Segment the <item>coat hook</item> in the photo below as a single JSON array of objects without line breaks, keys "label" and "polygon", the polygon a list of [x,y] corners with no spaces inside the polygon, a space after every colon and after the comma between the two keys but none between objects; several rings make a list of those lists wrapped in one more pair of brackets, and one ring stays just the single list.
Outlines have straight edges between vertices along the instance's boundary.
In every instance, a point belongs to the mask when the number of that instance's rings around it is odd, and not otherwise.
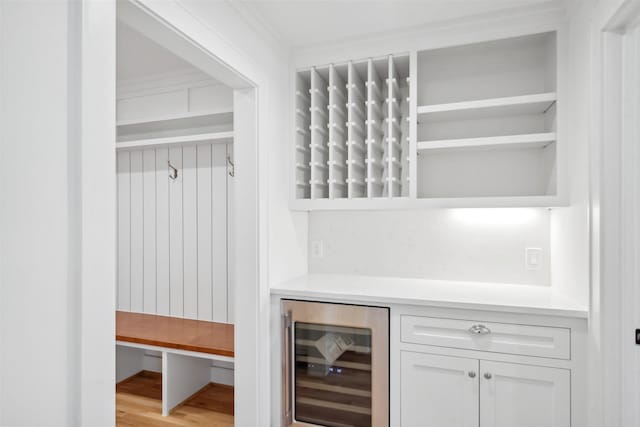
[{"label": "coat hook", "polygon": [[235,167],[233,161],[232,161],[230,156],[227,156],[228,173],[230,177],[234,177],[235,175]]},{"label": "coat hook", "polygon": [[169,178],[173,180],[176,180],[178,176],[178,170],[172,165],[171,165],[170,161],[168,161],[169,173]]}]

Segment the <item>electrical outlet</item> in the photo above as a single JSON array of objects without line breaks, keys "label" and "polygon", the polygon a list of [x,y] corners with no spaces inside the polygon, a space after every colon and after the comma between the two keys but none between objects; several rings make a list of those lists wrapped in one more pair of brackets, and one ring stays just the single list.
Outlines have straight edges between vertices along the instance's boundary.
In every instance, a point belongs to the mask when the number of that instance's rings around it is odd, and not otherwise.
[{"label": "electrical outlet", "polygon": [[540,269],[542,262],[542,248],[525,248],[525,265],[528,270],[535,270]]},{"label": "electrical outlet", "polygon": [[311,244],[311,254],[312,258],[323,258],[324,255],[323,250],[323,241],[319,240],[317,241],[312,241]]}]

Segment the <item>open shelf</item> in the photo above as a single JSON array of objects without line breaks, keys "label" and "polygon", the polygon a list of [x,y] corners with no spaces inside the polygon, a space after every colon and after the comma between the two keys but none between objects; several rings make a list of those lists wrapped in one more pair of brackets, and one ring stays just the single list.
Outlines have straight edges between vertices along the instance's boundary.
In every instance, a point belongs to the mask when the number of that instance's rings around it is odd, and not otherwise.
[{"label": "open shelf", "polygon": [[497,98],[442,104],[419,106],[416,111],[421,122],[429,122],[451,120],[468,120],[481,119],[491,117],[502,117],[538,114],[543,114],[551,108],[558,97],[555,92],[547,93]]},{"label": "open shelf", "polygon": [[494,137],[470,138],[460,139],[440,140],[417,142],[418,151],[429,150],[469,149],[471,148],[482,149],[489,149],[498,147],[502,149],[507,148],[542,148],[556,140],[556,134],[552,132],[547,133],[543,133],[520,135],[514,135]]},{"label": "open shelf", "polygon": [[116,150],[144,148],[151,148],[172,145],[183,145],[205,143],[211,143],[228,144],[233,143],[234,131],[226,131],[224,132],[218,132],[170,137],[143,139],[116,143]]},{"label": "open shelf", "polygon": [[171,115],[159,116],[144,119],[126,120],[122,120],[117,123],[117,139],[118,143],[149,139],[162,138],[177,137],[185,135],[196,135],[229,131],[233,130],[233,111],[221,110],[211,111],[191,112]]},{"label": "open shelf", "polygon": [[230,109],[222,109],[218,110],[210,110],[190,112],[142,119],[120,120],[116,121],[116,126],[120,127],[150,125],[156,125],[162,122],[168,126],[175,125],[179,122],[183,125],[179,127],[199,127],[208,125],[212,122],[218,121],[229,122],[233,120],[233,111]]}]

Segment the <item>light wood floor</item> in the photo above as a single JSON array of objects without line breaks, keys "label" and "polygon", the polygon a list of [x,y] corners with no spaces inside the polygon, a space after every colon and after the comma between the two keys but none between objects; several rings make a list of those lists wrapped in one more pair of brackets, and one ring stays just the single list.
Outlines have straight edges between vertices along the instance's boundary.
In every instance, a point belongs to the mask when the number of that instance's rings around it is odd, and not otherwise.
[{"label": "light wood floor", "polygon": [[234,405],[233,396],[233,387],[211,383],[172,411],[171,415],[167,417],[162,416],[162,404],[161,400],[162,380],[160,373],[144,371],[116,385],[116,426],[121,427],[149,427],[184,426],[233,427],[234,423],[233,409]]}]

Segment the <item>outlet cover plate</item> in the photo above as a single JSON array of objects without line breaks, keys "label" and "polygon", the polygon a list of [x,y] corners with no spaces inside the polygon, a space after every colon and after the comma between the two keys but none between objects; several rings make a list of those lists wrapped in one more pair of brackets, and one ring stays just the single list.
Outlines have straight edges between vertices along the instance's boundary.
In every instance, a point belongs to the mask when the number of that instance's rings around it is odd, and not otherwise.
[{"label": "outlet cover plate", "polygon": [[537,248],[530,247],[525,249],[525,265],[526,269],[531,270],[537,270],[541,268],[542,260],[542,248]]}]

